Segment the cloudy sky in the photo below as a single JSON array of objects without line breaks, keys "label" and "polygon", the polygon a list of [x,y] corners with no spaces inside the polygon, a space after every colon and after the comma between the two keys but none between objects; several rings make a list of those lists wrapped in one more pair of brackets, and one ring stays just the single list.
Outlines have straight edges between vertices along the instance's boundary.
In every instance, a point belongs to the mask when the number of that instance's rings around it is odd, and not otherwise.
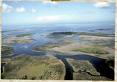
[{"label": "cloudy sky", "polygon": [[89,22],[114,22],[115,8],[115,3],[114,5],[113,0],[109,0],[109,2],[106,2],[105,0],[102,2],[87,3],[75,2],[55,2],[45,1],[41,2],[33,1],[25,1],[25,2],[20,0],[20,1],[15,0],[13,1],[6,1],[6,0],[2,3],[3,13],[2,15],[3,19],[3,25],[16,25],[37,24],[41,24],[58,23],[79,23],[84,22],[82,23]]}]

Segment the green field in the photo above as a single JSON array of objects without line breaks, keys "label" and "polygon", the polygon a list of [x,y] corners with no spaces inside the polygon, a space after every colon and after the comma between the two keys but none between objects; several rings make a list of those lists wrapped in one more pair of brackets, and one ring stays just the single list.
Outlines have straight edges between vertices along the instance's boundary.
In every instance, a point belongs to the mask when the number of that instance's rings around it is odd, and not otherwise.
[{"label": "green field", "polygon": [[83,47],[76,49],[72,50],[74,51],[78,51],[87,53],[98,54],[109,54],[109,52],[108,51],[103,48],[105,47],[99,46],[91,46],[87,47]]},{"label": "green field", "polygon": [[16,37],[21,37],[28,36],[32,36],[32,34],[18,34],[20,35],[16,35]]}]

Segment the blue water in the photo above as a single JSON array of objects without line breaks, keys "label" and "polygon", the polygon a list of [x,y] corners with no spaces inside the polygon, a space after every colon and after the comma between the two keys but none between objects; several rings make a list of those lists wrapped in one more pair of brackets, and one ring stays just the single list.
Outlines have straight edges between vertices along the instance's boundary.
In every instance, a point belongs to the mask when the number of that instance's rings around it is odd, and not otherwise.
[{"label": "blue water", "polygon": [[[26,31],[24,32],[29,32],[33,33],[36,32],[40,33],[49,32],[64,31],[69,31],[84,32],[106,32],[104,33],[112,32],[110,33],[114,32],[115,27],[115,23],[114,22],[104,23],[98,22],[100,23],[86,23],[72,24],[55,24],[41,25],[23,25],[25,26],[21,25],[19,25],[15,26],[17,25],[7,26],[3,26],[2,30],[4,31],[8,31],[11,30],[12,32],[10,33],[19,33],[16,31],[22,31],[22,33],[24,29]],[[101,29],[103,30],[100,30]]]}]

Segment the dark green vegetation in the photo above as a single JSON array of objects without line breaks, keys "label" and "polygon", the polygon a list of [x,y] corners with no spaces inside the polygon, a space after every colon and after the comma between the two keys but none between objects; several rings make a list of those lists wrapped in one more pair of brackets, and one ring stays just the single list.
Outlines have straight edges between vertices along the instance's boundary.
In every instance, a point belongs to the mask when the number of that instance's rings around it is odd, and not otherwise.
[{"label": "dark green vegetation", "polygon": [[36,79],[45,80],[43,79],[47,80],[46,79],[54,80],[58,80],[62,79],[60,80],[64,79],[65,72],[64,68],[64,64],[60,61],[56,59],[57,58],[50,56],[52,57],[47,56],[43,57],[34,57],[28,56],[22,55],[24,56],[19,56],[11,59],[11,61],[8,61],[6,65],[4,66],[4,70],[5,70],[2,75],[2,79]]},{"label": "dark green vegetation", "polygon": [[57,38],[61,39],[68,35],[74,35],[78,33],[76,32],[52,32],[54,33],[49,33],[51,34],[47,35],[47,37],[52,38],[56,38],[57,40]]},{"label": "dark green vegetation", "polygon": [[54,33],[50,33],[49,36],[64,35],[71,35],[73,34],[77,35],[75,34],[80,35],[85,35],[98,36],[102,36],[107,37],[114,36],[114,34],[107,34],[98,32],[98,33],[85,32],[52,32]]},{"label": "dark green vegetation", "polygon": [[13,48],[9,46],[5,45],[4,44],[1,48],[1,52],[2,56],[11,56],[13,53]]},{"label": "dark green vegetation", "polygon": [[22,37],[27,36],[31,36],[33,34],[21,34],[16,36],[17,37]]},{"label": "dark green vegetation", "polygon": [[90,47],[85,47],[72,50],[74,51],[78,51],[87,53],[98,54],[109,54],[109,52],[108,51],[103,48],[105,47],[99,46],[88,46]]},{"label": "dark green vegetation", "polygon": [[54,32],[49,35],[66,35],[77,34],[77,32]]},{"label": "dark green vegetation", "polygon": [[114,34],[110,34],[100,33],[101,32],[96,33],[84,32],[77,32],[77,34],[81,35],[85,35],[98,36],[109,37],[112,36],[110,37],[114,36]]}]

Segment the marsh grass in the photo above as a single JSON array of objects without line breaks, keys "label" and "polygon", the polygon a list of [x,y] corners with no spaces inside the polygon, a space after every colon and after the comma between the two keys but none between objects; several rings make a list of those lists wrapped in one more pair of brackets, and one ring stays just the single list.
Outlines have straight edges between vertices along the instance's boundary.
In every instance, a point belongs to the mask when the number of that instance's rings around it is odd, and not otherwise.
[{"label": "marsh grass", "polygon": [[87,53],[98,54],[109,54],[109,52],[108,51],[103,48],[105,47],[99,46],[89,46],[87,47],[83,47],[72,50],[74,51],[78,51]]},{"label": "marsh grass", "polygon": [[18,34],[20,35],[16,35],[16,37],[22,37],[27,36],[31,36],[33,34]]},{"label": "marsh grass", "polygon": [[7,69],[2,75],[3,78],[6,79],[36,79],[45,80],[43,79],[48,80],[46,79],[51,80],[58,80],[62,79],[60,80],[64,79],[65,71],[64,64],[60,61],[58,60],[54,57],[37,57],[25,56],[21,56],[19,57],[13,58],[11,62],[6,65],[5,69]]},{"label": "marsh grass", "polygon": [[94,75],[100,75],[100,73],[96,71],[96,70],[93,66],[89,61],[77,60],[71,59],[67,59],[67,60],[73,68],[74,72],[82,71],[89,72]]},{"label": "marsh grass", "polygon": [[100,36],[107,37],[114,36],[114,34],[108,34],[99,32],[95,33],[87,32],[55,32],[48,34],[51,36],[64,35],[74,35],[72,34],[77,35],[87,35],[96,36]]},{"label": "marsh grass", "polygon": [[61,45],[53,44],[49,44],[42,46],[38,47],[38,46],[34,48],[33,49],[33,50],[42,51],[51,50],[52,48],[59,47]]},{"label": "marsh grass", "polygon": [[1,52],[2,56],[11,56],[13,52],[13,48],[9,46],[3,45],[1,49]]},{"label": "marsh grass", "polygon": [[80,60],[69,59],[71,58],[67,59],[67,60],[71,66],[72,66],[74,71],[73,74],[73,79],[76,80],[111,80],[109,79],[104,76],[100,76],[100,74],[92,64],[88,61]]}]

